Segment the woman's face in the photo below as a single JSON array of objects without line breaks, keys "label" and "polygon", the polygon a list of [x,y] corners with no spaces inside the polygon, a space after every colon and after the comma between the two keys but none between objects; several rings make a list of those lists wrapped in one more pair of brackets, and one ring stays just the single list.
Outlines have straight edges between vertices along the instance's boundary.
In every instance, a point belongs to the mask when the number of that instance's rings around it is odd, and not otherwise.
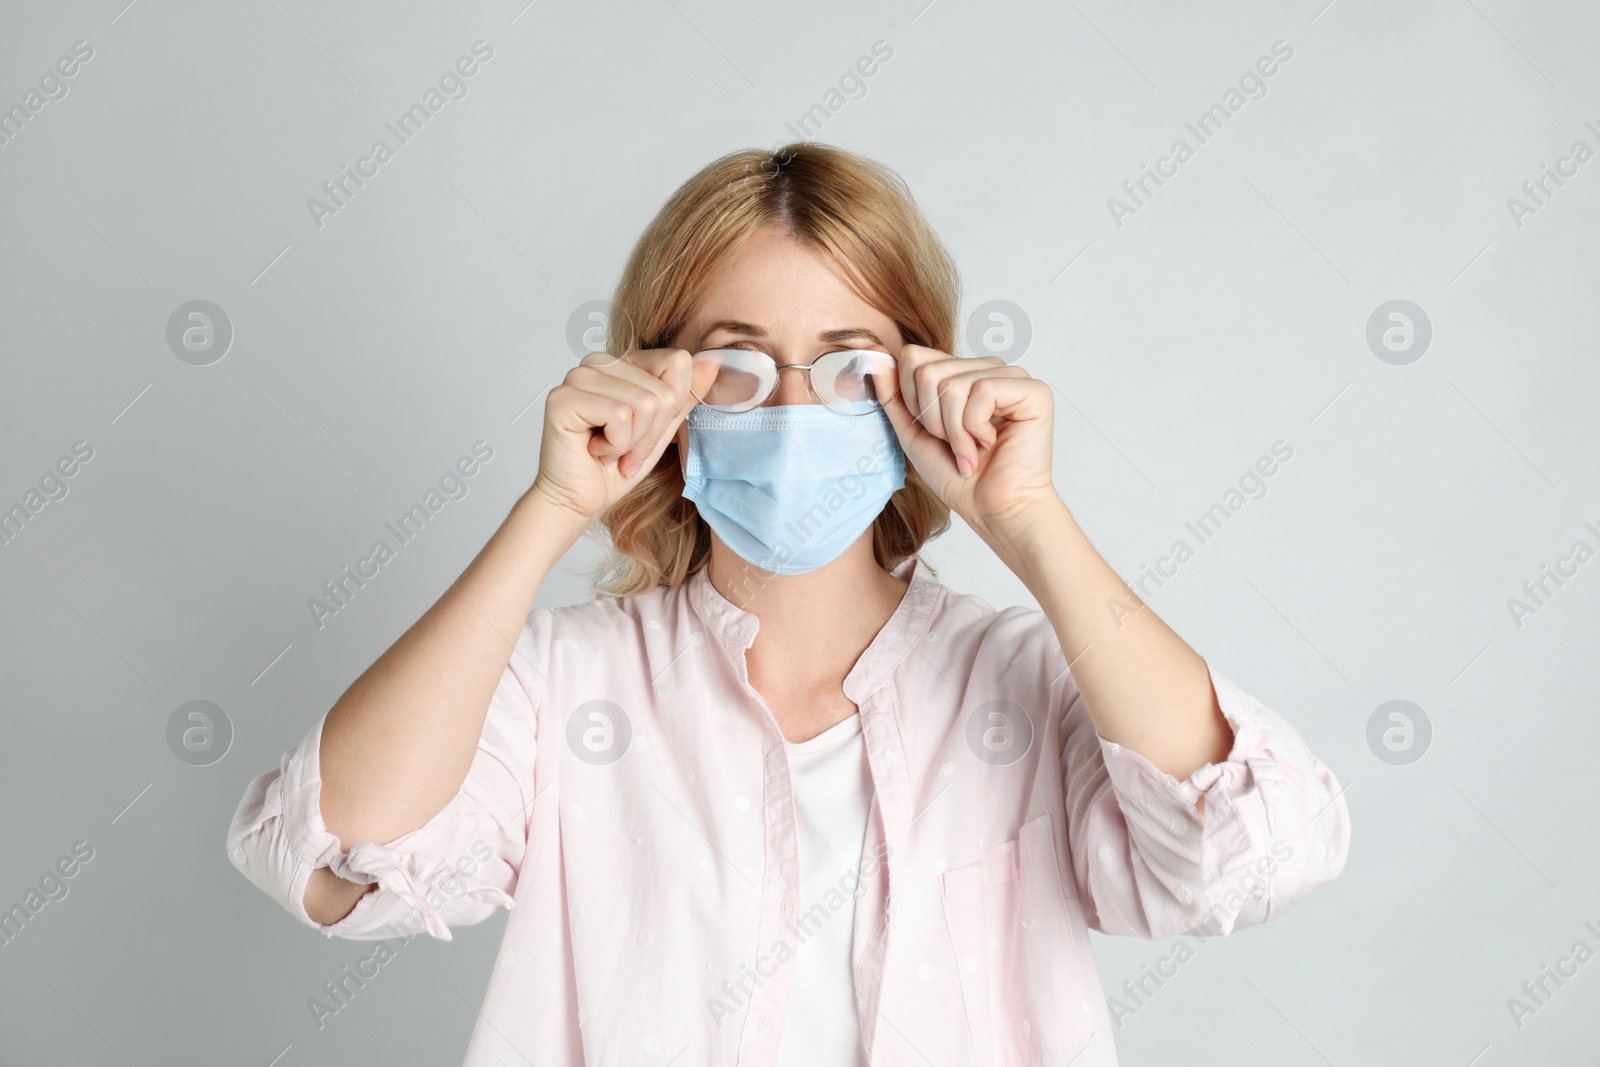
[{"label": "woman's face", "polygon": [[[779,364],[809,364],[821,354],[842,349],[875,349],[897,355],[903,343],[899,330],[888,316],[865,303],[839,278],[823,255],[810,251],[775,227],[762,227],[714,274],[700,305],[674,340],[674,345],[695,353],[714,348],[750,348],[764,352]],[[818,403],[802,370],[780,371],[778,388],[763,406]],[[688,421],[679,425],[676,437],[680,468],[687,462]]]}]

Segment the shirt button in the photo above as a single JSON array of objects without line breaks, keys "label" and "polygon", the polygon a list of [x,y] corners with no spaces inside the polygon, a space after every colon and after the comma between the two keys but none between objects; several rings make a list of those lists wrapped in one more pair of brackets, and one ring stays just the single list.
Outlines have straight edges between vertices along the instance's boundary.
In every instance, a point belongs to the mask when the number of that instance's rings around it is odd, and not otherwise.
[{"label": "shirt button", "polygon": [[968,955],[962,958],[961,963],[964,970],[970,972],[975,970],[978,962],[974,956]]},{"label": "shirt button", "polygon": [[888,758],[895,759],[899,757],[899,752],[898,747],[890,746],[885,749],[885,753]]},{"label": "shirt button", "polygon": [[233,850],[232,856],[236,863],[243,865],[247,862],[247,857],[244,849],[240,845]]},{"label": "shirt button", "polygon": [[1099,846],[1097,854],[1102,863],[1109,865],[1113,860],[1113,853],[1109,845],[1103,844]]}]

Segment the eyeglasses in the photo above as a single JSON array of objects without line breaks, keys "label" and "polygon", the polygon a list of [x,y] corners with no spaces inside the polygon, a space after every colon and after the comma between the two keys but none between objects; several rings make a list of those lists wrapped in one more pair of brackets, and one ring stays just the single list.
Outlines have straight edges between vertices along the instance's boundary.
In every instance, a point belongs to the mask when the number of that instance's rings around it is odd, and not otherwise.
[{"label": "eyeglasses", "polygon": [[704,395],[693,393],[698,401],[716,410],[731,413],[747,411],[763,404],[777,390],[780,370],[805,369],[812,394],[830,409],[849,415],[869,414],[882,406],[876,375],[886,375],[891,386],[896,381],[897,362],[891,354],[873,349],[849,349],[823,353],[810,364],[777,364],[767,353],[754,349],[730,348],[701,351],[692,357],[693,365],[710,364],[717,368],[716,376]]}]

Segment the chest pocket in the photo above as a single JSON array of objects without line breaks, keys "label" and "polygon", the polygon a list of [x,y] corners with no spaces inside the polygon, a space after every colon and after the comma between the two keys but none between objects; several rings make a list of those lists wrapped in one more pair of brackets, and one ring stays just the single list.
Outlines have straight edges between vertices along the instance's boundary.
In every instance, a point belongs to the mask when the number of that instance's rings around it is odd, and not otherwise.
[{"label": "chest pocket", "polygon": [[1063,885],[1049,812],[1021,826],[1017,838],[984,849],[977,862],[940,874],[945,921],[952,942],[977,1064],[983,1067],[1017,1067],[1038,1062],[1065,1063],[1094,1036],[1095,1026],[1089,999],[1093,958],[1081,910]]}]

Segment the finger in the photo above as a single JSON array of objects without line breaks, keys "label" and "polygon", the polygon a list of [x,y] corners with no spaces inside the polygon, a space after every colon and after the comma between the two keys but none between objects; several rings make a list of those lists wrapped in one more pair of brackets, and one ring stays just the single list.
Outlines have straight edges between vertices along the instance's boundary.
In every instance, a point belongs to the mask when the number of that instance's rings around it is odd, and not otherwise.
[{"label": "finger", "polygon": [[964,431],[983,449],[992,448],[997,438],[997,432],[992,422],[998,404],[998,394],[1002,391],[1001,378],[980,378],[971,385],[962,418]]},{"label": "finger", "polygon": [[716,378],[719,368],[713,361],[694,363],[688,351],[680,351],[681,358],[671,360],[663,380],[669,383],[674,399],[673,405],[664,411],[658,427],[653,425],[640,447],[644,454],[632,461],[625,459],[626,466],[621,468],[627,477],[641,469],[647,471],[653,469],[668,445],[674,441],[681,425],[699,402],[698,396],[707,394]]},{"label": "finger", "polygon": [[626,477],[653,445],[672,409],[663,387],[637,384],[609,372],[610,368],[599,369],[581,366],[572,372],[574,383],[587,390],[622,402],[632,409],[631,432],[625,441],[614,441],[609,437],[591,442],[590,452],[597,457],[616,458],[622,465],[618,467]]},{"label": "finger", "polygon": [[590,445],[590,454],[616,463],[624,478],[631,477],[666,429],[666,422],[675,413],[661,390],[633,384],[605,373],[583,380],[596,392],[626,404],[634,415],[627,439],[614,443],[608,438],[596,438]]},{"label": "finger", "polygon": [[579,365],[585,372],[594,371],[608,375],[660,394],[677,406],[688,394],[688,373],[689,355],[686,351],[662,349],[630,352],[621,357],[611,357],[603,353],[589,353]]},{"label": "finger", "polygon": [[955,464],[945,444],[933,437],[906,406],[903,395],[896,391],[883,406],[900,440],[902,450],[925,476],[938,472],[941,476],[955,473]]},{"label": "finger", "polygon": [[[675,350],[664,362],[658,377],[669,389],[677,413],[681,415],[696,402],[693,392],[694,386],[707,377],[705,371],[709,370],[714,377],[715,369],[702,364],[698,367],[693,364],[692,355],[685,350]],[[710,383],[708,378],[703,384],[708,388]]]},{"label": "finger", "polygon": [[898,390],[886,397],[880,392],[879,396],[881,404],[904,447],[918,441],[922,436],[926,436],[926,431],[916,420],[906,406],[903,393]]},{"label": "finger", "polygon": [[1031,379],[1031,375],[1019,367],[1003,366],[977,372],[973,375],[963,418],[964,429],[981,448],[992,448],[997,441],[998,432],[994,424],[995,417],[1004,418],[1002,403],[1018,392],[1015,387],[1005,384],[1012,379]]},{"label": "finger", "polygon": [[922,345],[910,344],[903,346],[897,357],[900,394],[904,397],[907,409],[920,420],[926,403],[918,394],[917,372],[921,366],[936,359],[947,358],[943,352]]},{"label": "finger", "polygon": [[565,381],[551,390],[549,402],[563,412],[560,432],[582,436],[591,456],[607,462],[626,447],[632,435],[633,410],[628,404],[614,397],[591,391]]},{"label": "finger", "polygon": [[941,384],[954,376],[990,369],[992,365],[987,357],[982,359],[953,357],[937,352],[940,358],[919,362],[912,374],[918,402],[912,406],[922,423],[938,438],[949,440],[940,396]]},{"label": "finger", "polygon": [[696,365],[687,349],[663,349],[630,351],[620,363],[604,365],[601,369],[658,394],[664,398],[664,405],[638,434],[633,449],[619,461],[619,470],[628,478],[642,468],[653,467],[662,450],[655,447],[658,443],[671,440],[679,425],[697,401],[695,393],[708,390],[717,373],[716,365],[705,362]]},{"label": "finger", "polygon": [[[678,398],[677,413],[680,419],[674,421],[673,429],[681,418],[686,417],[692,408],[701,403],[700,397],[708,395],[720,371],[720,364],[714,359],[695,361],[687,352],[681,367],[673,370],[675,394]],[[681,379],[683,392],[677,393],[677,383]]]},{"label": "finger", "polygon": [[650,352],[631,354],[627,370],[622,371],[648,391],[651,416],[647,423],[636,435],[632,447],[618,462],[618,470],[625,477],[632,477],[641,469],[653,466],[659,455],[658,446],[672,435],[688,407],[689,354],[680,350],[658,350]]},{"label": "finger", "polygon": [[673,376],[678,373],[671,360],[660,359],[655,352],[628,353],[607,363],[580,363],[579,372],[587,376],[598,374],[608,376],[652,392],[659,393],[664,399],[675,399],[679,387]]},{"label": "finger", "polygon": [[964,476],[969,475],[977,466],[977,446],[964,424],[964,414],[972,384],[971,380],[965,375],[955,375],[940,382],[938,386],[939,407],[942,424],[958,470]]}]

